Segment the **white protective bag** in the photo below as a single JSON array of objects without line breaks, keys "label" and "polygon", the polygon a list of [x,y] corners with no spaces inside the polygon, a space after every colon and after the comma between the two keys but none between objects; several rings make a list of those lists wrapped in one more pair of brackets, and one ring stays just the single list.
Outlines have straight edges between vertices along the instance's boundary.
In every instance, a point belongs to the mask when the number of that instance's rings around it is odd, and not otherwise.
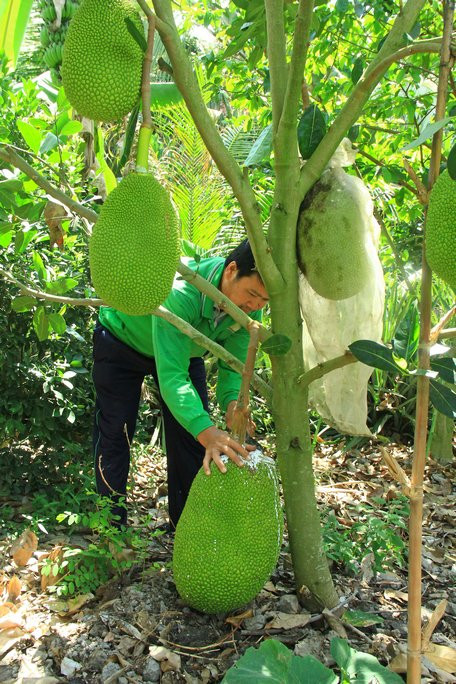
[{"label": "white protective bag", "polygon": [[[330,300],[322,297],[313,290],[303,274],[299,275],[299,293],[301,313],[303,318],[303,347],[304,363],[306,370],[343,354],[352,342],[361,339],[368,339],[380,342],[382,333],[384,300],[384,282],[382,268],[377,252],[380,233],[380,228],[373,214],[373,204],[367,188],[359,178],[346,174],[341,167],[353,163],[348,141],[344,141],[329,164],[337,173],[345,173],[344,183],[353,183],[359,205],[363,210],[368,248],[369,275],[368,284],[357,294],[344,300]],[[357,362],[331,372],[310,384],[309,391],[310,405],[318,412],[324,421],[342,433],[370,436],[371,432],[367,426],[367,384],[373,368]]]}]

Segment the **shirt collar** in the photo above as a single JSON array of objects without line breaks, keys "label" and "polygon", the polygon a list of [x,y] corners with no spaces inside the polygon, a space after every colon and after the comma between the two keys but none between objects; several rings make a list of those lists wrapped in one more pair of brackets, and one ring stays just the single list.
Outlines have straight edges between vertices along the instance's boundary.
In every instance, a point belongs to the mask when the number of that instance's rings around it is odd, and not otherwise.
[{"label": "shirt collar", "polygon": [[[203,293],[201,300],[201,317],[203,317],[212,320],[214,317],[214,309],[215,303],[207,295]],[[214,266],[205,279],[216,287],[218,287],[220,283],[224,268],[224,262],[222,262],[214,265]]]}]

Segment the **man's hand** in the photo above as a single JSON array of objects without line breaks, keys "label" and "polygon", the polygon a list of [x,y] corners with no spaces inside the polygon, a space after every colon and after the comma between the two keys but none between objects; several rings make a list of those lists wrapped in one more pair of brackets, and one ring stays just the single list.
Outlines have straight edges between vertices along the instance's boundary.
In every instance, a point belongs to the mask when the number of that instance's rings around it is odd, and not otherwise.
[{"label": "man's hand", "polygon": [[[233,400],[228,404],[225,416],[225,421],[228,429],[230,430],[232,429],[234,412],[237,404],[236,400]],[[251,437],[255,436],[256,425],[255,424],[250,417],[250,411],[248,411],[248,415],[246,428],[247,432]]]},{"label": "man's hand", "polygon": [[244,464],[242,458],[248,458],[248,452],[256,448],[250,445],[243,446],[231,437],[228,433],[212,425],[198,434],[197,438],[200,443],[205,447],[206,451],[203,463],[203,468],[206,475],[210,475],[210,462],[213,460],[222,473],[226,473],[226,467],[220,458],[223,453],[231,459],[236,465],[242,467]]}]

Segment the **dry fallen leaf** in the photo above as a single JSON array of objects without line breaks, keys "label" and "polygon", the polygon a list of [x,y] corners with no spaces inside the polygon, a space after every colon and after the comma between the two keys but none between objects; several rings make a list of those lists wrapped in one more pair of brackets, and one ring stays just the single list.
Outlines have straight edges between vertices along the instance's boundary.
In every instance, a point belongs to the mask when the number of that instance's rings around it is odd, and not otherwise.
[{"label": "dry fallen leaf", "polygon": [[346,639],[348,638],[343,622],[328,609],[324,609],[322,612],[324,616],[332,630],[336,632],[341,638]]},{"label": "dry fallen leaf", "polygon": [[18,566],[22,567],[26,565],[33,554],[37,550],[38,544],[38,538],[33,531],[26,529],[13,544],[11,550],[11,554],[14,561]]},{"label": "dry fallen leaf", "polygon": [[5,615],[0,618],[0,632],[17,628],[23,626],[23,620],[19,616],[15,618],[13,613]]},{"label": "dry fallen leaf", "polygon": [[15,575],[8,581],[7,587],[8,601],[15,602],[18,598],[21,592],[22,584],[19,578]]},{"label": "dry fallen leaf", "polygon": [[277,612],[269,622],[265,626],[266,629],[291,629],[304,626],[308,623],[311,617],[309,613],[291,614],[281,612]]},{"label": "dry fallen leaf", "polygon": [[181,664],[181,659],[179,655],[168,649],[162,646],[150,646],[149,649],[149,653],[152,658],[161,663],[161,668],[163,672],[172,670],[176,671],[180,670]]},{"label": "dry fallen leaf", "polygon": [[49,200],[45,206],[44,211],[44,217],[49,229],[50,239],[50,247],[52,248],[56,243],[60,250],[63,250],[64,236],[64,232],[62,226],[62,221],[68,218],[66,208],[56,202]]},{"label": "dry fallen leaf", "polygon": [[[450,647],[437,644],[431,643],[427,649],[423,652],[423,656],[440,669],[451,674],[456,672],[456,650]],[[403,673],[407,672],[407,654],[403,652],[395,656],[389,665],[389,668],[395,672],[399,673]]]},{"label": "dry fallen leaf", "polygon": [[4,603],[0,605],[0,617],[2,617],[10,612],[15,612],[17,611],[17,607],[14,603],[10,602],[4,602]]},{"label": "dry fallen leaf", "polygon": [[438,644],[430,643],[424,654],[428,659],[438,667],[448,673],[456,673],[456,650],[450,647]]},{"label": "dry fallen leaf", "polygon": [[17,641],[19,641],[24,635],[28,634],[21,628],[16,626],[16,628],[2,632],[0,632],[0,658],[2,658],[14,645]]},{"label": "dry fallen leaf", "polygon": [[47,604],[51,611],[58,613],[59,616],[63,617],[67,617],[79,611],[81,607],[94,598],[93,593],[88,593],[86,594],[78,595],[73,598],[65,600],[66,599],[52,599],[47,602]]},{"label": "dry fallen leaf", "polygon": [[253,617],[253,613],[252,609],[249,609],[240,614],[230,616],[226,618],[225,623],[232,624],[235,628],[239,628],[243,621],[246,619]]}]

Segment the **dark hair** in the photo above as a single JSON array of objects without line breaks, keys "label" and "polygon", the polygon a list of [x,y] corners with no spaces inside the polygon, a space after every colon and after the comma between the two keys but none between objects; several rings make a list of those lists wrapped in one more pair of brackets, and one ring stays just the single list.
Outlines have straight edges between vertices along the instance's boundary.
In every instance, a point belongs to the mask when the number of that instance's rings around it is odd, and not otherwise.
[{"label": "dark hair", "polygon": [[226,268],[231,262],[235,261],[238,269],[238,278],[255,274],[262,279],[256,267],[254,258],[248,239],[246,238],[233,250],[230,253],[225,259],[224,268]]}]

